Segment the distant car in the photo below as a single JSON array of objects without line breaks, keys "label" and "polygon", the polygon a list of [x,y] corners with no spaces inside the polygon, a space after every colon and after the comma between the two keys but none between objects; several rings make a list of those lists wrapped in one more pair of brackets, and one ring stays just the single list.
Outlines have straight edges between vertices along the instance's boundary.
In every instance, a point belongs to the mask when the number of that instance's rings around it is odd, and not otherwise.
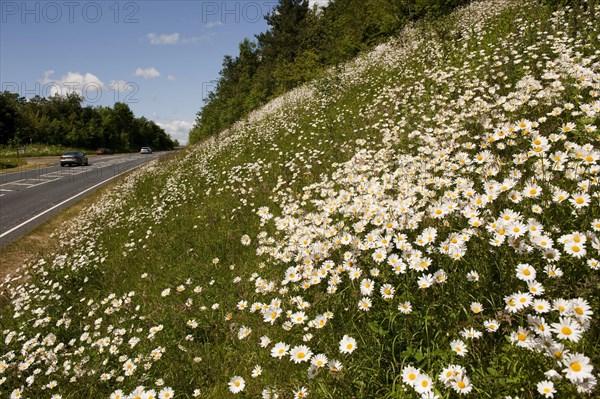
[{"label": "distant car", "polygon": [[60,159],[60,164],[62,168],[66,165],[88,165],[88,159],[84,153],[80,152],[65,152]]},{"label": "distant car", "polygon": [[152,154],[152,149],[149,147],[142,147],[140,151],[140,154]]},{"label": "distant car", "polygon": [[96,155],[108,155],[113,153],[113,151],[111,149],[107,148],[100,148],[96,150]]}]

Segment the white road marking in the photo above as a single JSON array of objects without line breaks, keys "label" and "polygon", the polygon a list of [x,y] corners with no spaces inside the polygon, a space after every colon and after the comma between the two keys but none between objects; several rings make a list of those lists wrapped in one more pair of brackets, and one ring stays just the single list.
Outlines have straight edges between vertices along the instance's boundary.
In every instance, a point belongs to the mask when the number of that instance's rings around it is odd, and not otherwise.
[{"label": "white road marking", "polygon": [[42,176],[47,177],[53,178],[56,177],[60,177],[58,178],[65,176],[65,174],[58,172],[50,172],[52,173],[45,174]]},{"label": "white road marking", "polygon": [[23,183],[18,181],[17,182],[5,183],[8,185],[17,185],[32,186],[32,184],[27,183]]},{"label": "white road marking", "polygon": [[136,169],[145,164],[142,164],[121,173],[117,175],[111,177],[85,190],[61,202],[31,218],[7,231],[1,234],[0,233],[0,238],[2,238],[44,215],[49,212],[80,196],[85,193],[109,181],[126,173]]},{"label": "white road marking", "polygon": [[[41,180],[41,182],[39,183],[34,184],[27,188],[29,188],[34,187],[48,183],[59,180],[59,178],[56,178],[51,180],[39,179],[36,180]],[[31,180],[30,178],[29,180]]]}]

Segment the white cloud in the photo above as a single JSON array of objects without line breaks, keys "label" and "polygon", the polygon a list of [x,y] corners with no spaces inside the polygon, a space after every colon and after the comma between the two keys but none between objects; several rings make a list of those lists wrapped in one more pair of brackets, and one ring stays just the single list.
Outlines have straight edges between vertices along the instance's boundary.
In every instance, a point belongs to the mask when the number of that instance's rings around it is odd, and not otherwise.
[{"label": "white cloud", "polygon": [[212,21],[214,22],[209,22],[205,25],[204,26],[205,28],[210,29],[214,27],[216,27],[224,25],[225,24],[221,21]]},{"label": "white cloud", "polygon": [[194,124],[194,121],[174,120],[169,121],[171,122],[165,123],[156,122],[158,126],[164,129],[166,133],[170,135],[174,139],[178,140],[181,145],[186,144],[188,140],[189,132],[192,128]]},{"label": "white cloud", "polygon": [[[148,33],[147,36],[149,40],[152,45],[165,45],[188,44],[193,44],[201,42],[206,41],[214,36],[214,33],[209,33],[203,34],[199,36],[185,37],[180,37],[179,33],[176,32],[172,34],[164,34],[158,35],[154,33]],[[210,27],[223,25],[223,22],[210,22],[205,26]]]},{"label": "white cloud", "polygon": [[173,44],[177,44],[179,40],[179,33],[175,32],[176,33],[168,34],[164,34],[158,35],[154,33],[148,33],[147,36],[150,41],[151,45],[160,45],[164,44],[168,45]]},{"label": "white cloud", "polygon": [[95,75],[90,73],[69,72],[61,77],[60,79],[52,79],[51,76],[56,71],[52,70],[48,70],[44,72],[41,82],[43,85],[41,96],[52,96],[57,94],[63,96],[73,92],[81,95],[86,99],[90,99],[97,98],[106,87],[104,83]]},{"label": "white cloud", "polygon": [[176,80],[174,76],[172,75],[168,75],[167,78],[169,81],[174,81]]},{"label": "white cloud", "polygon": [[135,70],[134,76],[139,77],[143,77],[144,79],[155,78],[159,77],[160,76],[160,72],[153,67],[143,69],[139,67]]}]

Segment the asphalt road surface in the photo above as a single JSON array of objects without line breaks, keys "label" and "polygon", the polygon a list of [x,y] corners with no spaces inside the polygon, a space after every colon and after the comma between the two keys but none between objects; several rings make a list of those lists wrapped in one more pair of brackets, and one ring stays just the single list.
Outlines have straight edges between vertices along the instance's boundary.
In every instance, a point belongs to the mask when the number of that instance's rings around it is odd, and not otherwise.
[{"label": "asphalt road surface", "polygon": [[5,247],[47,220],[53,215],[66,208],[88,195],[117,176],[160,156],[162,153],[144,154],[130,154],[106,155],[95,157],[89,157],[89,166],[69,166],[61,167],[57,156],[55,166],[45,167],[0,175],[0,249]]}]

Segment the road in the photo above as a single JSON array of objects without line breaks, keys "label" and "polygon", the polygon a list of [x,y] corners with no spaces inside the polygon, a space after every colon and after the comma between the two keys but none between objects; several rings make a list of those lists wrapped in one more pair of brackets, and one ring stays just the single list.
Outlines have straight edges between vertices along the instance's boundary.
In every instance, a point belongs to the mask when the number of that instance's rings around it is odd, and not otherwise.
[{"label": "road", "polygon": [[158,157],[163,153],[154,153],[149,155],[131,154],[106,155],[94,157],[89,157],[89,166],[79,166],[61,167],[57,157],[55,166],[45,167],[0,175],[0,249],[13,242],[47,220],[53,215],[70,206],[91,193],[117,176],[123,173]]}]

